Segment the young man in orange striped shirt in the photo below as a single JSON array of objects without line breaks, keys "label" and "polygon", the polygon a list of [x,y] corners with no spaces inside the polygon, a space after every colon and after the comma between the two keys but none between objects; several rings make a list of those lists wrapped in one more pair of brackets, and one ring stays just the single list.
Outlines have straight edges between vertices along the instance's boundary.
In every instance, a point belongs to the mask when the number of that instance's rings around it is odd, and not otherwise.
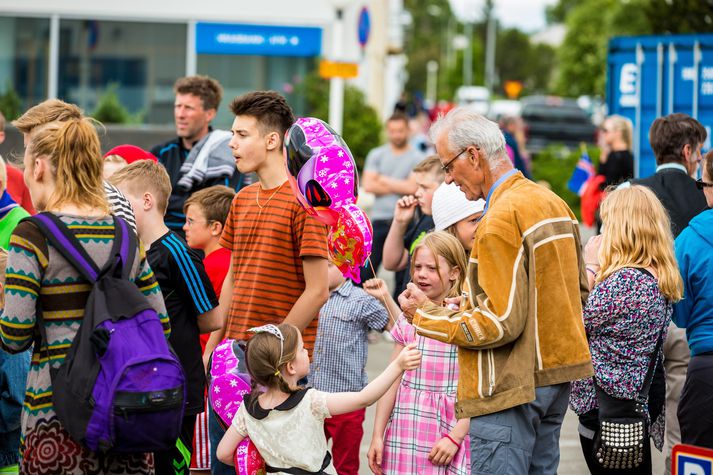
[{"label": "young man in orange striped shirt", "polygon": [[[239,171],[244,174],[254,172],[260,181],[241,190],[233,200],[220,243],[232,253],[231,267],[224,282],[220,299],[225,318],[223,335],[213,333],[205,351],[211,351],[224,337],[245,341],[250,337],[248,329],[266,324],[287,322],[295,325],[301,330],[305,346],[311,354],[317,331],[317,314],[328,298],[326,227],[306,214],[294,195],[289,184],[282,149],[284,135],[296,118],[283,96],[271,91],[256,91],[235,98],[229,108],[236,115],[231,130],[233,135],[229,143]],[[234,473],[233,469],[219,462],[215,456],[215,450],[224,432],[213,415],[210,419],[211,457],[213,473]]]}]

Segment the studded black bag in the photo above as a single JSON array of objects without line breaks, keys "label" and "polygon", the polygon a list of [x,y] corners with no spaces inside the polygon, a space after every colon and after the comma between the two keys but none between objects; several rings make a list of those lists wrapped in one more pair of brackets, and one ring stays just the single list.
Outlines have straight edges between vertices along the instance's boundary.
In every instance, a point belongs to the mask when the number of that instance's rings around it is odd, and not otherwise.
[{"label": "studded black bag", "polygon": [[606,469],[630,470],[638,467],[644,462],[645,450],[649,436],[646,408],[647,399],[663,340],[663,330],[659,336],[641,391],[634,400],[616,398],[609,395],[595,382],[596,395],[599,405],[599,429],[594,436],[593,453],[595,463]]}]

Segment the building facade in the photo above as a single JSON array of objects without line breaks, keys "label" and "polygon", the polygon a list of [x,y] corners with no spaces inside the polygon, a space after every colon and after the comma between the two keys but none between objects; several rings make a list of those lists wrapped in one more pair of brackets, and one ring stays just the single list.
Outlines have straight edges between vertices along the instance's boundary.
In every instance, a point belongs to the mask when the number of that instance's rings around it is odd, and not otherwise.
[{"label": "building facade", "polygon": [[[207,0],[200,2],[157,0],[124,0],[120,2],[88,2],[77,0],[19,2],[10,0],[0,0],[0,94],[12,87],[20,96],[23,109],[50,97],[57,97],[78,104],[87,112],[93,111],[102,95],[111,89],[138,122],[155,124],[170,123],[173,119],[173,83],[178,76],[204,74],[217,78],[224,87],[224,99],[215,122],[220,127],[228,125],[231,119],[227,106],[229,99],[251,90],[272,89],[284,94],[299,114],[304,112],[304,101],[298,89],[304,78],[318,67],[320,57],[360,63],[360,76],[352,82],[365,92],[369,103],[385,117],[395,101],[393,85],[401,80],[392,73],[388,28],[394,28],[388,20],[390,0],[353,0],[344,8],[343,53],[342,58],[332,58],[330,49],[336,12],[333,0],[280,0],[246,1]],[[364,47],[358,41],[359,16],[365,6],[371,14],[369,41]]]}]

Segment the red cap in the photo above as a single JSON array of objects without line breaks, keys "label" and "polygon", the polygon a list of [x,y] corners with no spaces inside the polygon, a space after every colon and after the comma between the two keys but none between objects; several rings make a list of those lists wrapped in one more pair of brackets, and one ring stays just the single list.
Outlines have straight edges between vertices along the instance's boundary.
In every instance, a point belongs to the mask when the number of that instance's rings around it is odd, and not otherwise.
[{"label": "red cap", "polygon": [[147,159],[158,163],[157,157],[141,148],[133,145],[125,144],[114,147],[103,156],[105,158],[110,155],[117,155],[121,157],[129,164],[139,160],[143,160]]}]

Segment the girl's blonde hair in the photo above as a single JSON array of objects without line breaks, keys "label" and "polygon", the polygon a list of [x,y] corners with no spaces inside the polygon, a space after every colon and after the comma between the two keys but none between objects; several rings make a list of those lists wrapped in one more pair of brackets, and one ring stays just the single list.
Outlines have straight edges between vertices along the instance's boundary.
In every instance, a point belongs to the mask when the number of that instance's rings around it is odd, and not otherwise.
[{"label": "girl's blonde hair", "polygon": [[622,139],[623,139],[627,146],[627,150],[632,150],[633,146],[633,129],[632,122],[627,118],[620,115],[612,115],[607,117],[606,121],[610,123],[613,128],[621,132]]},{"label": "girl's blonde hair", "polygon": [[[445,297],[452,297],[459,296],[462,291],[466,276],[467,261],[466,260],[466,253],[460,241],[453,235],[445,231],[435,231],[427,234],[415,248],[412,257],[412,263],[420,249],[425,248],[429,249],[433,255],[443,257],[451,268],[458,268],[459,272],[458,277],[452,282],[448,293]],[[440,275],[440,268],[439,261],[436,257],[436,270]],[[414,275],[414,268],[412,264],[410,271],[410,276],[413,281]]]},{"label": "girl's blonde hair", "polygon": [[46,157],[50,164],[50,168],[55,180],[55,189],[45,206],[49,209],[68,204],[80,205],[99,209],[109,215],[110,210],[103,186],[103,164],[99,139],[94,124],[97,122],[89,118],[72,118],[62,122],[53,122],[35,128],[30,134],[28,150],[32,158]]},{"label": "girl's blonde hair", "polygon": [[651,190],[642,186],[634,185],[628,188],[611,191],[602,203],[600,212],[603,223],[602,240],[599,252],[601,270],[596,279],[599,283],[618,270],[627,267],[640,268],[653,267],[658,272],[658,284],[661,291],[667,299],[673,302],[679,301],[683,294],[683,284],[675,257],[673,240],[668,214],[661,203]]},{"label": "girl's blonde hair", "polygon": [[299,388],[292,388],[282,376],[281,372],[287,363],[291,362],[296,358],[300,334],[299,329],[293,325],[284,323],[277,326],[284,338],[281,346],[278,336],[268,332],[257,333],[248,341],[246,353],[246,365],[251,378],[252,387],[254,391],[260,386],[270,389],[277,389],[287,393],[296,392]]}]

